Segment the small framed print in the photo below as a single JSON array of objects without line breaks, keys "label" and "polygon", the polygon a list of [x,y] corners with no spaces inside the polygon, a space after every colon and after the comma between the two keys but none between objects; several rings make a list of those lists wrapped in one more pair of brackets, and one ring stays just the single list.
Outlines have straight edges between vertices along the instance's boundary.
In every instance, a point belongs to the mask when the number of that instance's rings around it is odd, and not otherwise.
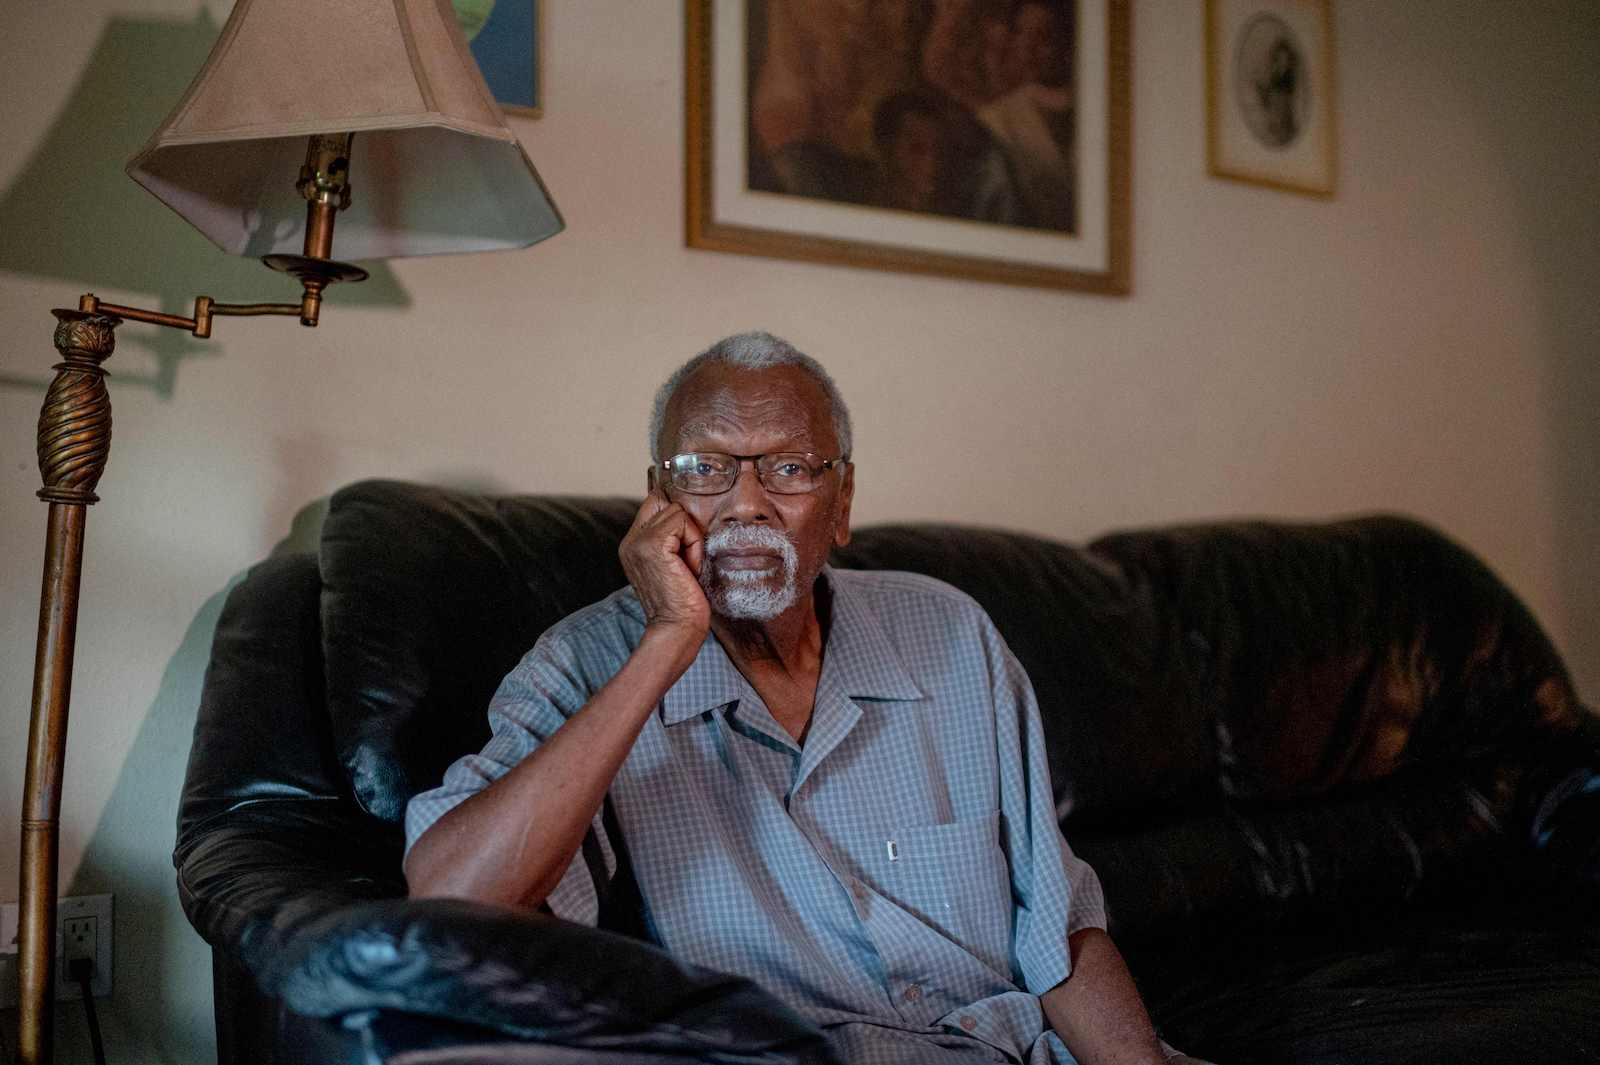
[{"label": "small framed print", "polygon": [[1206,0],[1208,165],[1212,175],[1311,195],[1332,196],[1336,185],[1336,92],[1333,27],[1330,0]]}]

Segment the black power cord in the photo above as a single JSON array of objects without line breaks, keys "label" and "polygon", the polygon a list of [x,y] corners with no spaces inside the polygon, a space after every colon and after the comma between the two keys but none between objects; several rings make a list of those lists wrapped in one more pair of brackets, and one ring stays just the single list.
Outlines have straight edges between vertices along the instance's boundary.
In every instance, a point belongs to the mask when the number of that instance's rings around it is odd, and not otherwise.
[{"label": "black power cord", "polygon": [[93,960],[88,958],[76,958],[69,962],[68,967],[69,975],[81,988],[90,1036],[95,1065],[106,1065],[106,1061],[102,1036],[93,999],[92,985],[93,971]]}]

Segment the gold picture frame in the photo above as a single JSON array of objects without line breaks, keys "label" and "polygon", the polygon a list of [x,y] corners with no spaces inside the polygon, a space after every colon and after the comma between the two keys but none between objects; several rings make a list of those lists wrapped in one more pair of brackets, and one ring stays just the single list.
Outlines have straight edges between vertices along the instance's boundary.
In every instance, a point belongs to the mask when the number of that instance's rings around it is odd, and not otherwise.
[{"label": "gold picture frame", "polygon": [[1337,189],[1337,85],[1331,0],[1206,0],[1207,167],[1213,176],[1328,199]]},{"label": "gold picture frame", "polygon": [[[866,177],[843,193],[773,187],[759,131],[765,65],[754,58],[778,54],[768,6],[796,0],[686,0],[686,243],[694,248],[858,267],[1116,295],[1128,294],[1131,283],[1131,0],[1053,0],[1023,7],[1052,7],[1059,37],[1074,47],[1058,49],[1056,69],[1066,68],[1071,117],[1051,128],[1070,130],[1069,146],[1072,184],[1035,181],[1037,208],[1022,198],[1023,182],[1004,175],[985,187],[986,199],[936,199],[952,189],[963,194],[976,187],[967,174],[1012,175],[1020,169],[1001,155],[1015,144],[1000,140],[991,116],[1022,97],[1017,85],[978,109],[962,110],[955,97],[923,83],[878,88],[882,96],[844,100],[875,140],[876,153],[840,150],[834,141],[819,149],[840,165],[781,174],[877,174],[876,195],[862,194]],[[896,185],[881,175],[891,172],[884,130],[918,108],[941,108],[935,177]],[[1028,86],[1043,100],[1050,89],[1043,75]],[[1071,206],[1051,216],[1049,196]],[[818,92],[833,92],[839,81],[816,82]],[[1026,26],[1010,18],[1006,32],[1021,34]],[[928,77],[920,50],[916,78]],[[883,40],[881,34],[857,34],[853,40]],[[980,115],[986,127],[973,136]],[[875,5],[861,5],[866,19]]]}]

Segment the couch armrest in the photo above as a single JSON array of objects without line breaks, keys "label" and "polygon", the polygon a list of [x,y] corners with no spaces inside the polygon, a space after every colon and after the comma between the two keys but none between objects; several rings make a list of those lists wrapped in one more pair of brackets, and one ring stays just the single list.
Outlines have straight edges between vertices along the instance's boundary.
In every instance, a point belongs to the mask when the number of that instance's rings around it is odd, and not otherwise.
[{"label": "couch armrest", "polygon": [[336,799],[269,799],[241,805],[211,819],[182,846],[175,858],[180,901],[192,925],[208,943],[236,957],[256,974],[296,936],[300,927],[326,913],[359,903],[405,895],[405,884],[399,871],[402,844],[398,834],[354,809],[353,804]]},{"label": "couch armrest", "polygon": [[714,1063],[830,1063],[836,1061],[818,1030],[748,980],[683,964],[649,944],[546,916],[454,899],[378,901],[324,913],[302,925],[284,949],[262,959],[257,975],[267,993],[278,995],[296,1012],[322,1018],[347,1017],[346,1025],[369,1023],[374,1014],[395,1013],[481,1027],[515,1039],[599,1053],[618,1050]]}]

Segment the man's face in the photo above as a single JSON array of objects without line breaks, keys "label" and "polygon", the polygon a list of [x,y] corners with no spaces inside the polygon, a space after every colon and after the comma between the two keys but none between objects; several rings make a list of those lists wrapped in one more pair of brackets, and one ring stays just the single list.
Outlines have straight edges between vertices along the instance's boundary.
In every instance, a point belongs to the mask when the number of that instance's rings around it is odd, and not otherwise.
[{"label": "man's face", "polygon": [[[707,557],[700,577],[714,611],[724,617],[768,620],[807,598],[832,546],[848,542],[854,468],[825,470],[821,485],[813,492],[795,495],[770,494],[760,483],[751,463],[743,463],[736,485],[719,495],[703,496],[668,490],[671,499],[685,509],[707,535]],[[739,455],[808,451],[828,460],[840,454],[825,393],[811,377],[792,365],[753,372],[713,363],[701,367],[674,395],[662,429],[658,452],[664,457],[682,452],[713,451]]]}]

